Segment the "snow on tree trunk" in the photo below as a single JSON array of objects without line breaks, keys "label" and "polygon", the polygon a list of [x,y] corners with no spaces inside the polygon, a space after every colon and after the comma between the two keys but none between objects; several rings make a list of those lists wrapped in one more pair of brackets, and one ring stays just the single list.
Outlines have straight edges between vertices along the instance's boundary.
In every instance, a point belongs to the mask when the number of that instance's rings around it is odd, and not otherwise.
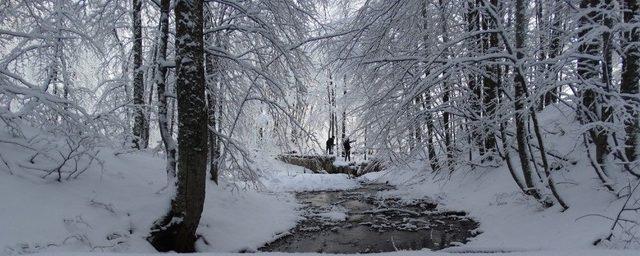
[{"label": "snow on tree trunk", "polygon": [[141,14],[142,4],[141,0],[133,0],[132,4],[133,8],[133,23],[132,27],[134,40],[133,45],[133,74],[134,78],[133,83],[133,102],[134,106],[133,147],[139,149],[147,148],[148,143],[148,135],[145,134],[147,123],[144,107],[145,103],[144,98],[144,78],[142,52],[142,27]]},{"label": "snow on tree trunk", "polygon": [[[485,64],[485,74],[483,77],[483,95],[482,99],[486,117],[487,116],[494,116],[496,111],[497,99],[497,87],[500,76],[500,70],[498,65],[494,64]],[[493,132],[495,128],[488,124],[483,124],[483,135],[484,139],[483,148],[486,157],[482,159],[491,161],[493,157],[496,144],[495,133]],[[492,32],[484,36],[483,44],[485,48],[484,50],[484,54],[492,54],[498,51],[498,32]],[[494,30],[497,26],[497,20],[493,21],[487,13],[486,17],[482,16],[482,30]],[[485,11],[498,13],[498,0],[492,0],[490,1],[483,1],[485,9]]]},{"label": "snow on tree trunk", "polygon": [[148,239],[153,246],[160,251],[195,252],[196,232],[204,205],[207,155],[207,117],[205,92],[203,36],[203,0],[179,0],[176,4],[175,12],[176,18],[176,85],[178,108],[178,149],[179,154],[178,163],[177,190],[175,196],[172,200],[170,212],[155,223]]},{"label": "snow on tree trunk", "polygon": [[[453,172],[453,159],[454,157],[452,143],[452,134],[454,129],[450,128],[455,126],[450,124],[450,114],[448,109],[443,110],[443,128],[445,143],[446,160],[445,162],[450,171]],[[439,0],[440,18],[442,38],[442,42],[446,45],[449,41],[449,30],[447,20],[446,6],[443,0]],[[449,102],[450,98],[451,90],[449,83],[446,78],[443,82],[443,88],[442,105],[448,107]],[[444,55],[448,58],[449,51],[445,49]],[[450,75],[445,72],[443,76],[447,77]]]},{"label": "snow on tree trunk", "polygon": [[[429,161],[431,169],[435,172],[439,169],[438,164],[436,157],[436,153],[434,143],[434,119],[431,110],[432,100],[431,93],[428,89],[424,94],[424,101],[422,102],[424,109],[426,118],[427,138],[427,149]],[[422,27],[423,39],[423,43],[425,58],[430,55],[429,46],[430,48],[428,32],[429,31],[428,14],[428,2],[425,0],[422,3],[422,9],[421,13],[423,22]],[[424,74],[425,80],[429,75],[429,69],[425,67]],[[420,94],[419,97],[423,97]],[[421,123],[418,121],[418,125]]]},{"label": "snow on tree trunk", "polygon": [[[600,77],[603,69],[597,58],[601,57],[602,45],[602,37],[593,32],[589,26],[594,23],[598,24],[602,22],[602,15],[599,10],[600,0],[582,0],[580,4],[580,8],[584,13],[579,20],[580,25],[587,27],[580,32],[578,36],[581,41],[579,51],[581,54],[577,61],[577,71],[578,79],[584,83],[581,91],[582,99],[582,105],[579,114],[582,122],[586,124],[593,123],[599,123],[606,120],[601,119],[605,116],[604,112],[602,95],[598,92],[601,88],[601,81]],[[608,143],[608,133],[602,125],[593,125],[588,132],[592,141],[595,146],[595,161],[594,166],[598,175],[604,183],[607,183],[605,163],[605,160],[609,152]]]},{"label": "snow on tree trunk", "polygon": [[168,69],[166,64],[167,48],[169,28],[170,0],[161,0],[160,21],[160,36],[157,59],[158,64],[157,72],[155,76],[157,87],[158,109],[158,124],[162,141],[164,145],[166,153],[166,171],[169,178],[172,179],[176,176],[176,146],[169,128],[168,122],[167,89],[166,78]]},{"label": "snow on tree trunk", "polygon": [[526,122],[528,118],[528,111],[524,104],[526,98],[525,89],[525,79],[522,73],[522,63],[520,60],[525,57],[522,51],[525,41],[525,31],[526,21],[525,6],[521,0],[516,0],[515,28],[515,44],[516,56],[519,61],[516,62],[514,84],[515,93],[514,106],[515,113],[516,135],[518,153],[525,182],[526,188],[526,193],[539,200],[543,199],[535,185],[533,173],[530,161],[530,157],[527,151],[527,137]]}]

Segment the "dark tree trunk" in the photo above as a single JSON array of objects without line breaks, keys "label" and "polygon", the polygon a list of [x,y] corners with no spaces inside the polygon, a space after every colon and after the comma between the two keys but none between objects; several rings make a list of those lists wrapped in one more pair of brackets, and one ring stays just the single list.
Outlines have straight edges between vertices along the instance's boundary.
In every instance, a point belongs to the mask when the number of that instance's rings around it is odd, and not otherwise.
[{"label": "dark tree trunk", "polygon": [[[485,117],[493,117],[495,113],[497,101],[497,82],[501,76],[499,66],[494,64],[489,64],[485,66],[486,75],[483,78],[483,104],[485,108]],[[496,145],[496,137],[494,132],[495,128],[485,124],[483,128],[485,159],[491,161]],[[498,33],[494,32],[488,34],[488,38],[485,37],[483,45],[485,45],[484,53],[489,54],[497,52],[499,46]],[[497,28],[497,20],[492,20],[488,13],[482,20],[482,24],[483,30],[493,30]],[[490,3],[485,7],[485,11],[490,11],[497,13],[499,13],[497,0],[490,0],[489,2],[483,1],[484,4]]]},{"label": "dark tree trunk", "polygon": [[[434,119],[431,110],[432,99],[430,90],[427,90],[424,94],[424,109],[426,118],[427,140],[427,148],[430,165],[432,171],[437,171],[439,168],[438,162],[436,158],[436,153],[434,143],[434,129],[435,129],[433,121]],[[422,1],[423,37],[423,45],[425,53],[425,59],[429,54],[429,39],[428,35],[429,31],[428,15],[427,10],[428,12],[428,4],[427,0]],[[430,74],[428,67],[424,67],[424,74],[426,80]],[[419,121],[416,125],[420,125]]]},{"label": "dark tree trunk", "polygon": [[[582,102],[581,111],[578,113],[583,123],[598,123],[602,121],[606,121],[607,111],[602,105],[602,96],[594,88],[598,86],[602,82],[599,78],[604,69],[600,64],[596,57],[602,54],[601,42],[597,37],[588,35],[592,29],[585,29],[579,33],[579,37],[581,44],[578,51],[584,56],[593,56],[589,58],[582,57],[577,59],[577,66],[578,80],[583,82],[584,89],[581,90],[582,98]],[[608,141],[608,133],[603,126],[599,125],[589,129],[589,134],[595,147],[596,154],[595,161],[596,172],[602,172],[602,176],[606,174],[604,163],[609,152]],[[580,4],[580,9],[587,10],[578,22],[582,25],[587,26],[593,23],[598,23],[602,22],[602,14],[594,9],[599,8],[600,0],[582,0]]]},{"label": "dark tree trunk", "polygon": [[333,83],[332,76],[333,75],[329,74],[329,84],[327,87],[328,98],[329,108],[329,116],[330,120],[329,125],[329,134],[328,139],[334,138],[334,140],[336,136],[335,125],[335,117],[334,102]]},{"label": "dark tree trunk", "polygon": [[155,223],[148,239],[153,246],[160,251],[195,252],[196,232],[204,206],[207,157],[207,117],[205,93],[203,36],[203,0],[179,0],[176,4],[175,12],[176,18],[176,72],[177,76],[176,85],[178,108],[178,147],[179,153],[177,187],[175,196],[172,200],[170,212]]},{"label": "dark tree trunk", "polygon": [[[450,99],[450,91],[451,89],[447,79],[445,78],[443,84],[443,88],[442,105],[446,108],[443,112],[443,125],[445,144],[446,159],[446,163],[451,172],[453,171],[453,160],[452,135],[451,127],[455,127],[450,124],[450,115],[449,111],[448,106]],[[447,18],[446,8],[445,4],[443,0],[439,0],[441,27],[443,45],[449,42]],[[445,51],[445,57],[449,58],[449,51]],[[445,72],[444,76],[446,77],[449,75]]]},{"label": "dark tree trunk", "polygon": [[[612,74],[613,70],[612,51],[613,44],[612,39],[612,34],[608,31],[604,31],[602,35],[602,52],[604,60],[601,67],[602,71],[602,84],[604,87],[605,94],[599,96],[602,102],[610,102],[610,98],[607,94],[613,91],[612,86]],[[610,133],[604,126],[599,134],[597,141],[602,144],[596,146],[601,148],[602,153],[601,160],[601,164],[604,164],[605,158],[610,152],[608,138],[610,137]],[[604,12],[603,23],[609,30],[613,30],[613,21],[612,12],[613,6],[611,0],[603,0],[604,8]],[[612,110],[610,106],[600,104],[600,113],[599,120],[605,123],[611,121]]]},{"label": "dark tree trunk", "polygon": [[132,4],[133,8],[133,23],[132,25],[133,33],[133,96],[134,112],[133,141],[133,147],[139,149],[147,148],[148,142],[148,137],[145,133],[145,127],[147,124],[144,107],[145,103],[144,96],[144,73],[142,69],[143,60],[142,47],[142,35],[141,12],[142,4],[141,0],[133,0]]},{"label": "dark tree trunk", "polygon": [[[550,35],[551,36],[549,45],[548,54],[549,59],[554,59],[560,55],[562,49],[561,40],[561,31],[562,21],[561,17],[562,13],[562,3],[556,1],[554,4],[553,19],[552,17],[553,23],[550,29],[551,30]],[[546,92],[544,98],[544,106],[559,102],[561,88],[554,86]],[[550,81],[555,83],[558,79],[559,73],[552,69],[554,64],[546,64],[547,72],[552,72],[550,75]]]},{"label": "dark tree trunk", "polygon": [[[546,8],[543,8],[542,0],[535,0],[535,6],[536,28],[538,31],[538,43],[539,47],[538,52],[537,61],[542,62],[547,58],[547,48],[545,42],[545,26],[546,24],[545,19],[548,17],[543,17],[544,12]],[[547,92],[541,96],[538,105],[538,110],[543,110],[545,106],[551,104],[547,100]],[[536,68],[540,71],[537,72],[538,75],[545,73],[545,66],[540,65]]]},{"label": "dark tree trunk", "polygon": [[[522,71],[521,62],[516,62],[514,83],[515,95],[515,114],[516,136],[518,152],[526,187],[526,193],[539,200],[543,199],[536,187],[534,180],[534,175],[530,163],[530,157],[527,151],[527,136],[526,123],[528,119],[528,108],[525,107],[524,103],[526,99],[526,85]],[[521,50],[524,46],[525,40],[525,26],[526,28],[525,6],[522,0],[516,0],[515,27],[515,49],[517,59],[523,59],[524,55]]]},{"label": "dark tree trunk", "polygon": [[208,114],[208,118],[209,152],[208,154],[209,158],[209,165],[210,179],[218,185],[219,177],[219,172],[220,150],[220,141],[217,133],[216,110],[216,96],[211,90],[207,95]]},{"label": "dark tree trunk", "polygon": [[[640,42],[640,29],[635,27],[624,31],[621,44],[623,49],[622,60],[622,70],[620,90],[626,102],[625,109],[631,119],[625,120],[625,129],[626,133],[625,146],[625,154],[628,161],[635,161],[637,158],[637,149],[640,138],[640,128],[639,130],[640,116],[638,112],[640,103],[632,98],[638,95],[639,91],[640,75],[640,48],[637,43]],[[624,11],[623,18],[624,22],[628,24],[636,22],[640,13],[640,2],[637,0],[625,0],[623,5]]]},{"label": "dark tree trunk", "polygon": [[[346,106],[345,101],[346,93],[346,74],[343,78],[344,83],[343,84],[343,104],[342,108],[343,108],[341,124],[341,135],[342,143],[344,144],[346,137],[346,117],[347,119],[346,112]],[[346,149],[343,151],[345,155],[345,160],[346,158]]]},{"label": "dark tree trunk", "polygon": [[339,154],[341,147],[340,148],[341,143],[339,143],[337,133],[338,135],[339,129],[338,125],[339,127],[337,116],[338,116],[337,111],[337,93],[336,95],[337,89],[337,83],[331,83],[333,84],[332,91],[332,98],[333,106],[332,104],[333,114],[333,122],[334,126],[333,131],[334,129],[335,143],[335,152],[336,156],[339,156]]},{"label": "dark tree trunk", "polygon": [[[468,134],[468,142],[476,142],[479,146],[482,154],[483,152],[482,141],[477,139],[481,137],[478,128],[478,122],[482,115],[482,111],[480,102],[482,97],[482,88],[478,80],[479,80],[477,75],[473,73],[467,75],[467,83],[472,95],[470,101],[470,105],[472,116],[470,117],[472,124],[466,125]],[[480,27],[480,19],[478,10],[478,6],[480,6],[479,0],[467,0],[466,2],[467,14],[466,12],[467,31],[472,33],[478,31]],[[476,50],[477,44],[481,43],[481,39],[479,35],[469,38],[469,42],[467,44],[467,49],[469,57],[475,57],[477,54]],[[469,155],[469,159],[471,162],[472,155],[472,151],[470,148]]]}]

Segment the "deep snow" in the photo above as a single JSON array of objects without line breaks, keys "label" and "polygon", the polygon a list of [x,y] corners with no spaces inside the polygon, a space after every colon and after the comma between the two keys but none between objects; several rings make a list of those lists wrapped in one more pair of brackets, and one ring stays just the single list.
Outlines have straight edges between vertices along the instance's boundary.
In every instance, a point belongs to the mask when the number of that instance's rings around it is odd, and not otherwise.
[{"label": "deep snow", "polygon": [[[116,154],[110,149],[102,149],[99,156],[105,164],[101,167],[97,165],[75,179],[60,183],[52,179],[42,179],[37,172],[13,170],[11,174],[0,164],[0,255],[11,255],[41,252],[135,252],[146,253],[155,251],[145,240],[152,222],[167,211],[171,196],[164,171],[163,157],[147,152]],[[198,241],[198,250],[213,252],[236,252],[242,250],[253,251],[295,226],[300,217],[298,210],[299,206],[290,192],[306,190],[329,190],[355,188],[359,186],[358,182],[343,175],[313,175],[307,170],[277,161],[271,156],[257,156],[255,167],[260,175],[260,184],[239,182],[229,183],[223,180],[219,186],[208,180],[205,206],[198,232],[204,238]],[[31,156],[23,149],[17,145],[1,144],[0,151],[4,159],[13,160],[15,168],[18,162]]]},{"label": "deep snow", "polygon": [[[226,256],[230,252],[253,251],[265,243],[273,240],[294,226],[300,217],[299,205],[290,192],[308,190],[332,190],[358,188],[360,182],[388,182],[399,189],[381,194],[406,198],[429,198],[438,202],[441,209],[464,210],[480,223],[480,234],[469,243],[437,252],[424,251],[387,253],[382,255],[458,255],[473,251],[475,255],[489,255],[502,252],[512,255],[640,255],[639,250],[610,250],[594,247],[591,243],[607,232],[612,221],[594,215],[613,216],[622,204],[614,195],[602,189],[587,161],[571,117],[557,110],[542,115],[543,127],[560,131],[545,138],[553,152],[578,161],[576,165],[554,173],[561,194],[572,207],[563,213],[558,206],[546,210],[522,195],[505,168],[464,168],[456,170],[452,175],[434,175],[427,171],[424,162],[417,161],[409,165],[394,166],[381,173],[371,173],[357,179],[350,179],[345,175],[314,174],[302,168],[274,160],[274,156],[255,150],[255,168],[258,172],[261,185],[224,181],[219,186],[208,181],[205,208],[198,232],[205,238],[198,241],[198,249],[203,252],[214,252]],[[103,168],[94,167],[76,179],[60,183],[27,171],[14,170],[12,175],[0,164],[0,256],[39,252],[43,255],[84,255],[103,252],[142,253],[147,256],[155,250],[145,241],[150,225],[168,208],[171,192],[167,190],[162,157],[148,152],[141,152],[116,155],[110,149],[103,149],[99,155],[104,162]],[[29,156],[21,147],[3,143],[0,152],[5,159],[20,161]],[[344,217],[342,212],[336,211],[324,217],[339,219]],[[279,253],[260,253],[264,255],[284,255]],[[616,176],[620,182],[625,177]],[[9,134],[0,134],[5,139]]]}]

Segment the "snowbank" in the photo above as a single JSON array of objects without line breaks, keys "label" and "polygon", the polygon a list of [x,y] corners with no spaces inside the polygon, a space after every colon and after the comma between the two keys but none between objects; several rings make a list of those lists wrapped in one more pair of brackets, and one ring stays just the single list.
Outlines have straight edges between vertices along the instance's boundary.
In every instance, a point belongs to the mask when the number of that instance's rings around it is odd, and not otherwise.
[{"label": "snowbank", "polygon": [[[115,155],[111,151],[103,149],[99,157],[104,160],[104,168],[93,168],[74,179],[60,183],[51,179],[44,180],[37,175],[15,170],[13,175],[0,168],[0,238],[0,255],[11,255],[40,252],[112,252],[151,252],[155,251],[145,240],[152,222],[166,212],[172,193],[166,187],[166,176],[163,169],[164,163],[162,157],[143,152]],[[229,183],[219,186],[207,181],[207,193],[204,212],[198,232],[207,241],[208,245],[201,239],[198,244],[198,249],[204,251],[234,252],[244,249],[254,250],[294,226],[299,217],[295,200],[290,194],[261,192],[251,188],[237,187]],[[4,157],[18,159],[29,156],[21,154],[21,148],[3,145],[0,150]]]},{"label": "snowbank", "polygon": [[[43,180],[41,171],[26,170],[17,165],[32,156],[30,152],[17,145],[2,143],[0,149],[0,154],[14,169],[10,171],[0,163],[0,255],[11,255],[41,252],[138,252],[143,253],[155,251],[145,239],[152,223],[168,210],[172,193],[167,187],[163,157],[146,152],[116,154],[108,148],[101,148],[98,156],[103,165],[95,164],[76,179],[64,180],[58,183],[53,175]],[[243,250],[252,251],[273,240],[295,226],[300,217],[299,206],[290,191],[347,189],[359,187],[359,183],[345,175],[311,174],[300,167],[286,164],[263,152],[256,152],[255,168],[259,170],[261,186],[247,185],[241,182],[229,183],[222,180],[220,186],[207,182],[205,207],[197,233],[203,236],[197,243],[198,250],[206,252],[235,252]],[[11,140],[11,135],[0,132],[0,138]]]},{"label": "snowbank", "polygon": [[[559,193],[571,207],[563,213],[558,205],[546,210],[533,200],[528,199],[521,193],[510,175],[506,166],[498,168],[464,168],[455,170],[451,175],[447,174],[433,175],[427,171],[424,163],[416,162],[408,166],[392,168],[383,173],[373,173],[365,175],[362,179],[390,183],[397,186],[400,190],[387,192],[386,196],[399,196],[405,198],[420,198],[429,197],[439,202],[439,207],[466,211],[479,222],[482,233],[460,249],[487,248],[524,251],[537,250],[584,250],[595,248],[592,243],[606,233],[613,222],[602,216],[614,217],[623,202],[614,195],[604,190],[594,171],[590,166],[575,123],[571,111],[563,111],[550,107],[540,116],[545,128],[553,133],[547,133],[545,140],[548,147],[556,154],[567,158],[576,163],[554,173]],[[512,153],[513,161],[517,163],[517,155]],[[636,251],[631,254],[640,255],[640,251]],[[603,255],[615,255],[608,252]]]},{"label": "snowbank", "polygon": [[263,155],[257,157],[256,165],[260,170],[262,174],[260,181],[267,190],[278,192],[291,191],[310,191],[333,190],[338,190],[358,188],[360,185],[358,181],[354,179],[350,179],[347,174],[315,174],[311,171],[303,167],[284,163],[280,161],[275,160],[275,156]]}]

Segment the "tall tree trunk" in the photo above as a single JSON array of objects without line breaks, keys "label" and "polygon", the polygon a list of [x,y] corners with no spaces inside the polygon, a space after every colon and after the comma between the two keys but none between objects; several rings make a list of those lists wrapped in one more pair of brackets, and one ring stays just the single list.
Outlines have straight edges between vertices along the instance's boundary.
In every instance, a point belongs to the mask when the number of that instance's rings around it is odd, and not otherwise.
[{"label": "tall tree trunk", "polygon": [[[562,3],[558,2],[554,3],[553,15],[552,20],[553,22],[550,28],[550,34],[548,54],[548,59],[554,59],[560,55],[562,49],[561,40],[562,18],[561,20],[562,10]],[[552,69],[554,65],[550,63],[546,65],[547,68],[546,72],[553,72],[548,76],[549,82],[553,82],[552,88],[547,91],[544,95],[544,106],[559,102],[561,88],[555,84],[558,80],[559,76],[558,72]]]},{"label": "tall tree trunk", "polygon": [[207,156],[207,120],[205,92],[203,34],[203,0],[178,0],[175,7],[176,25],[176,84],[178,107],[178,120],[179,124],[178,137],[178,147],[179,151],[177,189],[175,196],[172,201],[169,213],[155,223],[148,239],[153,246],[160,251],[195,252],[196,232],[204,205]]},{"label": "tall tree trunk", "polygon": [[[424,109],[426,118],[427,140],[427,148],[430,165],[432,171],[437,171],[439,167],[436,157],[436,153],[434,143],[434,119],[431,110],[432,99],[430,90],[427,90],[424,94]],[[430,55],[429,49],[430,45],[429,44],[428,29],[429,31],[428,14],[428,1],[424,0],[422,3],[423,35],[423,45],[425,53],[425,59]],[[426,80],[430,74],[428,67],[424,67],[424,79]]]},{"label": "tall tree trunk", "polygon": [[[612,35],[610,31],[604,31],[602,35],[602,52],[604,60],[601,67],[602,71],[602,83],[605,94],[600,95],[602,102],[610,102],[610,98],[607,93],[613,92],[612,83],[613,62],[612,59],[612,51],[613,44],[612,39]],[[604,126],[598,136],[599,147],[601,147],[602,154],[600,158],[603,166],[607,156],[610,152],[609,144],[608,140],[611,134]],[[609,30],[613,30],[613,22],[612,11],[613,7],[612,0],[603,0],[604,8],[603,23],[607,28]],[[612,122],[611,121],[612,110],[610,106],[600,104],[600,115],[599,120],[604,123]]]},{"label": "tall tree trunk", "polygon": [[333,95],[333,105],[334,125],[334,133],[336,134],[335,143],[335,148],[336,156],[339,156],[339,152],[341,152],[341,146],[340,148],[341,143],[338,142],[338,138],[337,134],[339,133],[339,126],[337,108],[337,83],[333,83],[332,93]]},{"label": "tall tree trunk", "polygon": [[[455,127],[450,124],[450,115],[449,111],[450,91],[451,89],[448,80],[448,74],[444,73],[445,78],[443,82],[443,88],[442,105],[446,108],[443,112],[443,125],[445,144],[446,160],[446,164],[450,171],[453,172],[453,160],[452,135],[451,127]],[[440,14],[440,18],[442,38],[443,44],[447,44],[449,41],[447,17],[446,6],[443,0],[439,0]],[[444,56],[449,59],[449,51],[445,49]]]},{"label": "tall tree trunk", "polygon": [[209,89],[207,94],[208,116],[208,133],[209,139],[208,144],[209,154],[208,152],[209,160],[209,165],[210,179],[218,185],[219,177],[219,173],[220,149],[220,141],[219,137],[217,133],[216,106],[216,96],[213,90]]},{"label": "tall tree trunk", "polygon": [[[329,108],[329,134],[328,138],[329,140],[333,138],[335,144],[336,140],[335,117],[334,102],[333,83],[332,76],[333,75],[329,74],[329,83],[327,87],[328,98]],[[329,148],[329,153],[333,153],[333,149]]]},{"label": "tall tree trunk", "polygon": [[[150,69],[146,70],[145,74],[150,73],[150,75],[146,75],[145,86],[146,94],[145,99],[145,112],[144,110],[145,118],[145,122],[146,122],[143,126],[142,137],[142,141],[146,141],[147,146],[149,142],[150,132],[150,123],[152,112],[149,107],[153,106],[153,99],[155,90],[157,85],[156,81],[159,67],[158,57],[159,51],[159,40],[154,40],[154,42],[150,56],[148,59],[152,60],[153,64]],[[162,29],[158,26],[159,31]],[[147,91],[147,84],[149,84]]]},{"label": "tall tree trunk", "polygon": [[[582,44],[579,47],[579,51],[582,56],[592,56],[590,57],[578,57],[577,64],[578,81],[583,81],[583,89],[580,91],[582,95],[582,103],[581,110],[578,114],[583,123],[600,123],[606,115],[602,112],[606,110],[602,106],[602,97],[594,88],[599,86],[601,82],[599,78],[603,70],[597,58],[601,53],[602,50],[600,40],[595,36],[589,35],[592,29],[588,28],[583,30],[578,34]],[[594,144],[596,153],[595,162],[596,172],[602,172],[599,176],[606,175],[605,166],[605,161],[609,152],[608,143],[608,133],[604,127],[600,125],[589,129],[589,134],[591,139]],[[599,6],[600,0],[582,0],[580,4],[580,9],[585,10],[585,14],[579,19],[579,23],[583,26],[589,26],[593,23],[598,23],[602,22],[602,14],[596,10]]]},{"label": "tall tree trunk", "polygon": [[[217,115],[217,109],[218,105],[217,100],[217,87],[221,77],[220,71],[220,67],[218,58],[208,51],[205,52],[205,72],[208,115],[208,135],[209,139],[208,144],[209,154],[209,165],[210,179],[217,184],[219,176],[220,146],[220,140],[217,128],[218,124]],[[213,10],[211,10],[211,6],[207,6],[205,12],[205,25],[207,29],[214,26],[213,21]],[[218,46],[217,35],[207,35],[205,37],[207,44]]]},{"label": "tall tree trunk", "polygon": [[166,78],[168,69],[166,62],[168,40],[169,28],[170,0],[161,0],[160,7],[160,39],[158,45],[157,65],[158,67],[155,76],[157,87],[158,109],[158,124],[166,155],[166,171],[170,180],[175,178],[176,174],[176,147],[175,142],[169,129],[168,121],[169,119],[168,114],[167,89]]},{"label": "tall tree trunk", "polygon": [[[473,123],[466,125],[468,138],[467,139],[470,143],[475,142],[480,148],[482,155],[483,151],[482,142],[476,139],[481,137],[478,129],[479,125],[477,124],[482,116],[482,111],[480,102],[482,97],[482,87],[478,84],[479,80],[477,75],[473,73],[467,75],[467,83],[472,95],[470,101],[470,107],[472,115],[469,119]],[[480,20],[478,8],[480,0],[466,0],[466,12],[467,32],[473,33],[478,31],[480,28]],[[469,57],[476,57],[477,53],[476,50],[477,44],[481,43],[480,35],[469,38],[469,42],[467,44],[467,49]],[[472,147],[470,147],[469,154],[469,161],[471,161],[473,154]]]},{"label": "tall tree trunk", "polygon": [[[485,66],[486,75],[483,78],[483,104],[485,108],[485,118],[491,118],[495,115],[497,99],[497,88],[500,75],[501,77],[499,66],[494,64],[489,64]],[[494,132],[495,128],[490,126],[485,122],[483,128],[485,159],[491,162],[496,145],[496,137]],[[498,33],[491,31],[483,44],[487,47],[484,51],[485,54],[491,54],[498,51],[498,46],[499,42],[498,37]],[[482,24],[483,30],[492,30],[496,29],[496,25],[497,20],[492,21],[488,14],[482,20]],[[482,1],[485,5],[485,11],[499,13],[498,8],[498,0]]]},{"label": "tall tree trunk", "polygon": [[526,16],[526,7],[522,0],[516,0],[515,27],[515,48],[517,61],[515,69],[516,69],[514,80],[515,97],[514,101],[515,113],[516,136],[518,152],[526,187],[526,193],[541,201],[542,198],[535,184],[533,173],[530,163],[530,157],[527,151],[527,136],[526,124],[528,117],[528,109],[524,105],[526,98],[525,89],[525,81],[522,72],[522,59],[524,58],[523,49],[525,41]]},{"label": "tall tree trunk", "polygon": [[[624,31],[621,44],[623,50],[622,57],[622,69],[620,90],[626,102],[625,106],[625,110],[630,118],[625,121],[625,130],[626,134],[625,145],[625,154],[628,161],[635,161],[638,155],[637,150],[640,137],[640,114],[639,116],[640,103],[633,97],[637,97],[639,93],[640,73],[640,46],[637,45],[640,40],[640,29],[636,27]],[[640,1],[636,0],[624,0],[623,9],[624,7],[623,20],[629,27],[633,23],[637,24],[640,13]]]},{"label": "tall tree trunk", "polygon": [[[544,11],[542,0],[535,0],[535,8],[536,28],[538,32],[538,43],[539,47],[538,52],[537,61],[544,62],[547,57],[547,47],[545,47],[545,26],[546,24],[545,19],[548,17],[543,17]],[[551,104],[547,102],[547,92],[540,97],[538,105],[538,110],[543,110],[545,106]],[[537,70],[536,74],[539,76],[544,72],[545,67],[541,65],[537,66]]]},{"label": "tall tree trunk", "polygon": [[[343,146],[346,138],[346,97],[346,74],[343,78],[343,89],[342,108],[343,112],[342,110],[341,131],[341,137]],[[344,151],[345,157],[346,160],[346,150]]]},{"label": "tall tree trunk", "polygon": [[144,94],[144,73],[142,67],[143,62],[142,45],[142,31],[141,14],[142,4],[141,0],[132,0],[133,12],[133,23],[132,25],[133,35],[133,96],[134,112],[133,141],[133,147],[137,149],[145,149],[148,145],[148,140],[144,139],[148,137],[144,134],[147,123],[144,106],[145,105]]}]

